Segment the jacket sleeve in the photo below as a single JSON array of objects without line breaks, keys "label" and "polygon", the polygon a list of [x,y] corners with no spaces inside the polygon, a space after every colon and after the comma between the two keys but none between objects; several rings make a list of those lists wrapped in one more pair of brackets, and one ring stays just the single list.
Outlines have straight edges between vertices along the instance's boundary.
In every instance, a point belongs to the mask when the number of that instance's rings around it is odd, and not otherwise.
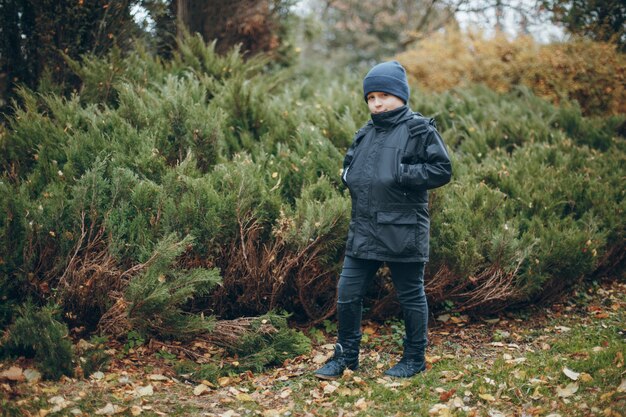
[{"label": "jacket sleeve", "polygon": [[431,189],[443,186],[449,182],[451,178],[452,170],[451,162],[444,143],[437,130],[431,126],[428,130],[421,157],[418,161],[403,161],[400,165],[400,184],[412,188]]}]

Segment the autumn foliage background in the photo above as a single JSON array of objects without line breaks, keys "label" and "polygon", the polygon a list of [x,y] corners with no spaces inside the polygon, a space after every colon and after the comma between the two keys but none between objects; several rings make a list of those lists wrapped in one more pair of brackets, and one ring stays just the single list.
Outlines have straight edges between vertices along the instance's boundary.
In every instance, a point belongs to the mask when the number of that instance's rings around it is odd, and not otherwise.
[{"label": "autumn foliage background", "polygon": [[[354,133],[369,117],[360,92],[363,71],[278,65],[263,52],[250,58],[235,48],[221,54],[200,36],[183,34],[169,56],[157,56],[138,40],[131,49],[63,58],[79,86],[73,91],[49,76],[35,88],[20,88],[0,132],[0,299],[0,321],[9,350],[19,348],[29,318],[39,313],[50,319],[58,341],[63,339],[63,325],[123,339],[133,332],[149,338],[186,340],[215,332],[216,321],[286,311],[296,323],[312,325],[333,317],[336,285],[350,213],[348,193],[340,180],[341,159]],[[488,38],[451,29],[428,38],[398,56],[414,81],[410,107],[435,118],[453,159],[453,183],[431,193],[432,236],[426,286],[432,310],[470,311],[479,314],[553,299],[585,280],[621,274],[624,265],[625,57],[613,45],[581,40],[540,46],[529,39]],[[382,321],[398,312],[387,272],[383,269],[367,296],[368,316]]]}]

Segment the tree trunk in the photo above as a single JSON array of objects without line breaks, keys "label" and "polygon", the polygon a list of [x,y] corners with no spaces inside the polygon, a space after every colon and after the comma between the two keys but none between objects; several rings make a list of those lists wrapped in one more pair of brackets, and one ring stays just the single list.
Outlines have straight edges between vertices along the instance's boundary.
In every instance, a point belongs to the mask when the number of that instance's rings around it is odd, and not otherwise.
[{"label": "tree trunk", "polygon": [[[270,51],[278,47],[280,38],[275,34],[277,26],[268,0],[215,0],[211,1],[193,0],[175,0],[175,10],[177,22],[193,33],[200,33],[206,42],[217,40],[216,49],[219,53],[224,53],[237,44],[241,44],[241,49],[251,54]],[[182,35],[179,28],[178,36]]]}]

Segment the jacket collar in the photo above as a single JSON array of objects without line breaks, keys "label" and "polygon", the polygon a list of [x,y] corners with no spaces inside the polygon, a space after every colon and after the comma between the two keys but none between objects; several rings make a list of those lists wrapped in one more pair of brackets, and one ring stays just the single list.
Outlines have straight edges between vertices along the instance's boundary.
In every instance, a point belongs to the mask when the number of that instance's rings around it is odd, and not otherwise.
[{"label": "jacket collar", "polygon": [[412,112],[406,104],[396,109],[386,112],[375,114],[371,114],[371,118],[373,123],[376,128],[381,129],[386,129],[394,126],[412,117]]}]

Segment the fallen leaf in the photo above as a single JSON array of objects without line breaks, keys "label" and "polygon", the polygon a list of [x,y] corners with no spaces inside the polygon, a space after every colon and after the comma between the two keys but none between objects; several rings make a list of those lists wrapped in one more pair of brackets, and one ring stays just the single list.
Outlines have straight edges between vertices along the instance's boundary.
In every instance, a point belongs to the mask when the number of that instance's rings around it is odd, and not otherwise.
[{"label": "fallen leaf", "polygon": [[432,364],[433,364],[441,360],[442,358],[441,356],[435,355],[432,356],[427,354],[426,353],[425,358],[426,362]]},{"label": "fallen leaf", "polygon": [[563,373],[570,379],[575,381],[579,379],[580,375],[580,373],[574,371],[566,367],[563,368]]},{"label": "fallen leaf", "polygon": [[490,409],[489,411],[488,409],[488,416],[491,417],[506,417],[506,415],[499,411],[494,409]]},{"label": "fallen leaf", "polygon": [[354,404],[357,409],[362,410],[362,411],[367,409],[368,407],[368,402],[364,399],[366,398],[361,397]]},{"label": "fallen leaf", "polygon": [[97,371],[90,375],[90,378],[97,380],[102,380],[105,376],[103,372],[99,371]]},{"label": "fallen leaf", "polygon": [[555,326],[555,329],[560,331],[563,332],[568,332],[572,329],[571,328],[564,326]]},{"label": "fallen leaf", "polygon": [[457,389],[453,388],[448,391],[443,391],[445,392],[440,393],[439,397],[439,401],[442,402],[446,402],[453,396]]},{"label": "fallen leaf", "polygon": [[104,407],[100,409],[95,412],[96,415],[112,415],[122,413],[126,411],[126,409],[127,408],[116,405],[111,404],[113,403],[107,403]]},{"label": "fallen leaf", "polygon": [[332,394],[338,387],[332,384],[327,384],[323,389],[324,394]]},{"label": "fallen leaf", "polygon": [[199,396],[208,391],[209,391],[209,387],[204,384],[199,384],[194,388],[193,393],[195,396]]},{"label": "fallen leaf", "polygon": [[376,330],[371,326],[365,326],[363,330],[363,333],[370,335],[372,335],[376,334]]},{"label": "fallen leaf", "polygon": [[151,380],[156,381],[168,381],[169,379],[169,378],[161,374],[152,374],[147,377]]},{"label": "fallen leaf", "polygon": [[323,354],[317,354],[314,358],[313,356],[312,362],[316,364],[321,364],[325,362],[328,358],[328,356]]},{"label": "fallen leaf", "polygon": [[254,400],[249,394],[245,393],[240,393],[236,395],[236,399],[239,401],[246,402],[254,402]]},{"label": "fallen leaf", "polygon": [[435,404],[434,406],[430,408],[428,413],[433,416],[448,417],[452,415],[448,406],[444,404]]},{"label": "fallen leaf", "polygon": [[454,316],[450,316],[450,320],[455,324],[467,322],[469,321],[469,317],[467,315],[463,315],[458,317]]},{"label": "fallen leaf", "polygon": [[464,376],[463,372],[460,372],[456,373],[453,371],[441,371],[442,379],[445,382],[455,381],[460,379]]},{"label": "fallen leaf", "polygon": [[580,374],[580,380],[583,382],[589,382],[593,381],[593,377],[589,374],[584,372]]},{"label": "fallen leaf", "polygon": [[133,416],[139,416],[143,411],[144,410],[140,407],[135,405],[131,407],[130,411]]},{"label": "fallen leaf", "polygon": [[496,400],[494,396],[490,394],[479,394],[479,397],[484,400],[491,402],[495,401]]},{"label": "fallen leaf", "polygon": [[209,381],[207,380],[203,380],[202,379],[201,384],[207,385],[206,386],[211,388],[215,388],[215,385]]},{"label": "fallen leaf", "polygon": [[25,380],[25,377],[21,368],[15,366],[11,366],[9,369],[0,373],[0,380],[7,380],[17,382],[21,382]]},{"label": "fallen leaf", "polygon": [[437,317],[436,320],[444,323],[450,320],[450,314],[442,314]]},{"label": "fallen leaf", "polygon": [[146,387],[140,386],[135,388],[135,397],[152,396],[154,393],[153,386],[151,385],[144,386]]},{"label": "fallen leaf", "polygon": [[66,400],[63,396],[55,396],[48,399],[49,404],[53,404],[52,410],[51,408],[50,412],[55,413],[60,411],[64,409],[73,404],[73,402],[71,401]]},{"label": "fallen leaf", "polygon": [[220,386],[224,386],[228,385],[231,381],[231,378],[229,377],[222,377],[218,378],[218,381],[217,381]]},{"label": "fallen leaf", "polygon": [[577,392],[579,387],[578,384],[574,383],[569,383],[564,389],[560,386],[557,387],[557,394],[559,397],[566,398],[571,396]]},{"label": "fallen leaf", "polygon": [[41,379],[41,373],[34,369],[27,369],[23,372],[25,379],[30,383],[36,383],[40,381]]},{"label": "fallen leaf", "polygon": [[626,392],[626,379],[625,379],[621,381],[621,383],[617,389],[617,392]]}]

